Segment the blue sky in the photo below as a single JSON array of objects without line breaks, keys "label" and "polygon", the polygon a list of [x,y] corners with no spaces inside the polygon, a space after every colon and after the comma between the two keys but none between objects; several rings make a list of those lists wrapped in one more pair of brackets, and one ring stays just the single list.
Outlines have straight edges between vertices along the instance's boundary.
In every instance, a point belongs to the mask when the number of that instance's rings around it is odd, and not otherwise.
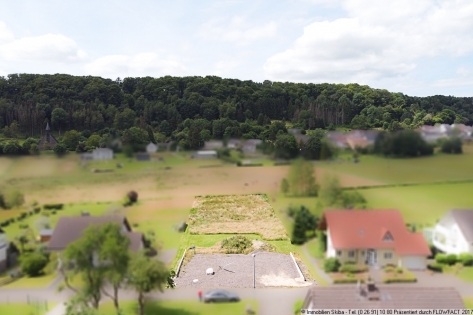
[{"label": "blue sky", "polygon": [[265,80],[322,83],[358,83],[415,96],[437,95],[473,96],[473,2],[469,0],[325,0],[182,1],[137,0],[133,1],[18,0],[3,3],[0,12],[0,77],[12,73],[65,73],[75,75],[95,75],[114,79],[132,76],[200,76],[213,75],[261,82]]}]

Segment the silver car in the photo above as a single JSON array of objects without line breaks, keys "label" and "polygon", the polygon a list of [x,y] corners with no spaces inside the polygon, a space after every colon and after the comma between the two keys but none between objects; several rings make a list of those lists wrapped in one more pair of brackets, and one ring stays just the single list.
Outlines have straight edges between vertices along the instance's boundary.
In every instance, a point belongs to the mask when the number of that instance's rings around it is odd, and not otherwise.
[{"label": "silver car", "polygon": [[236,302],[240,301],[240,299],[238,295],[234,293],[228,291],[222,290],[213,290],[206,292],[203,297],[203,299],[205,303],[218,302]]}]

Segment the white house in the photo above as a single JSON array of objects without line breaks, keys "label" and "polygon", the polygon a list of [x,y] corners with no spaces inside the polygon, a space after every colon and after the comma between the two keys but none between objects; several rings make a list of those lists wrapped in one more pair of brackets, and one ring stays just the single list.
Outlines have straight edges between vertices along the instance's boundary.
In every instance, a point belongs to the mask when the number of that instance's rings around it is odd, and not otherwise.
[{"label": "white house", "polygon": [[113,159],[113,150],[108,148],[98,148],[94,150],[93,149],[92,154],[93,160],[108,160]]},{"label": "white house", "polygon": [[0,272],[6,270],[7,266],[7,253],[9,245],[8,237],[6,235],[4,231],[0,228]]},{"label": "white house", "polygon": [[436,225],[433,232],[433,245],[439,250],[448,254],[459,254],[467,252],[473,254],[473,209],[454,209],[447,213]]},{"label": "white house", "polygon": [[158,148],[157,145],[151,142],[147,145],[146,150],[146,152],[149,153],[156,153]]}]

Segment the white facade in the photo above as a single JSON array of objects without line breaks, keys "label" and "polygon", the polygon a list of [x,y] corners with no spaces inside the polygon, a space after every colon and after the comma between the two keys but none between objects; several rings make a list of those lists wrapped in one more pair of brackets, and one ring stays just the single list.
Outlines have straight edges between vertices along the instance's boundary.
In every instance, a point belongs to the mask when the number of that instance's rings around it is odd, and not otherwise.
[{"label": "white facade", "polygon": [[0,262],[5,261],[7,258],[7,252],[9,244],[9,243],[8,239],[6,235],[2,233],[0,233]]},{"label": "white facade", "polygon": [[151,143],[148,144],[146,148],[147,153],[153,153],[157,152],[158,147],[157,146],[157,145],[151,142]]},{"label": "white facade", "polygon": [[210,159],[217,158],[218,156],[217,152],[212,150],[208,151],[199,151],[194,154],[193,157],[199,159]]},{"label": "white facade", "polygon": [[113,150],[106,148],[100,148],[93,150],[92,154],[94,160],[108,160],[113,159]]},{"label": "white facade", "polygon": [[330,230],[331,229],[327,228],[327,233],[326,231],[327,239],[327,250],[326,254],[327,258],[336,257],[336,251],[333,246],[333,243],[331,239]]},{"label": "white facade", "polygon": [[473,245],[468,243],[460,229],[458,225],[455,221],[451,220],[450,222],[444,223],[446,226],[438,224],[435,226],[433,234],[433,245],[441,251],[448,254],[459,254],[468,252],[473,254]]},{"label": "white facade", "polygon": [[411,270],[425,270],[427,264],[425,256],[401,256],[398,262],[399,267]]}]

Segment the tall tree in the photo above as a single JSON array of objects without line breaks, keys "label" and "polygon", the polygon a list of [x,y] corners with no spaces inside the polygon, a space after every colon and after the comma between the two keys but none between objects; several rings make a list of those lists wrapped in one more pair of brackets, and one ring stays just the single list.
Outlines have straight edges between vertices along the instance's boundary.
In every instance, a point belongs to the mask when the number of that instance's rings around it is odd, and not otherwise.
[{"label": "tall tree", "polygon": [[54,127],[58,128],[60,134],[62,128],[67,125],[68,120],[68,116],[66,112],[63,108],[59,107],[57,107],[52,111],[51,116],[51,122]]}]

